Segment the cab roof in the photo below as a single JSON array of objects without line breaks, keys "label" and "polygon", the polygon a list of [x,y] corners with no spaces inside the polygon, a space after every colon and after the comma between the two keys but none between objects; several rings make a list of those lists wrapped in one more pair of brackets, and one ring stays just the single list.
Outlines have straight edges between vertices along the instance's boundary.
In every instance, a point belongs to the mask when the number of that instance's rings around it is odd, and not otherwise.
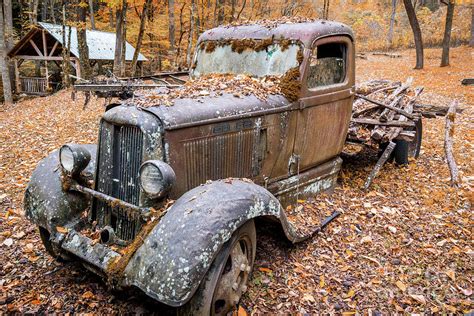
[{"label": "cab roof", "polygon": [[311,46],[314,40],[331,35],[346,35],[353,39],[353,33],[350,27],[342,23],[333,21],[321,20],[315,20],[310,22],[288,23],[283,23],[267,21],[267,23],[253,23],[241,25],[232,25],[222,26],[208,30],[200,36],[199,42],[206,41],[217,41],[227,39],[266,39],[274,37],[276,39],[285,38],[283,39],[297,40],[301,41],[307,47]]}]

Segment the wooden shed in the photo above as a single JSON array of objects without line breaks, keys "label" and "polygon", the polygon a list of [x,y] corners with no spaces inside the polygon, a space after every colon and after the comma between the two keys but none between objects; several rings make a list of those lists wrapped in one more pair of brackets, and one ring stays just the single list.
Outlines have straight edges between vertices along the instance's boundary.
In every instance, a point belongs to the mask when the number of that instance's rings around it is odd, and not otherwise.
[{"label": "wooden shed", "polygon": [[[22,93],[40,95],[45,95],[53,91],[53,87],[59,83],[51,79],[51,75],[49,69],[52,63],[59,67],[63,60],[62,54],[63,46],[63,26],[54,24],[39,22],[38,25],[34,26],[27,34],[20,39],[12,49],[8,52],[8,56],[13,60],[15,68],[15,89],[17,93]],[[98,63],[102,63],[113,62],[114,58],[116,37],[115,33],[92,30],[87,30],[86,34],[89,53],[89,58],[92,66]],[[76,72],[76,76],[80,77],[79,56],[77,37],[77,29],[74,27],[65,27],[65,38],[67,43],[69,36],[69,28],[71,31],[70,41],[71,64]],[[41,76],[20,76],[20,67],[24,61],[30,61],[41,62],[44,72]],[[128,62],[132,61],[135,48],[127,42],[125,58]],[[141,67],[142,62],[147,60],[141,53],[138,57],[138,66]]]}]

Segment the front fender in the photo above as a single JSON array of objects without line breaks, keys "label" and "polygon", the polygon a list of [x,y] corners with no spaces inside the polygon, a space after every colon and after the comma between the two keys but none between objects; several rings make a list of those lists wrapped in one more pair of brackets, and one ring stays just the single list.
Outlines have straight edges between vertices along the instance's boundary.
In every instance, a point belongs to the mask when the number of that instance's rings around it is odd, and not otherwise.
[{"label": "front fender", "polygon": [[298,236],[294,229],[288,221],[282,208],[277,199],[267,190],[250,182],[242,180],[233,179],[215,181],[192,189],[179,198],[157,225],[153,229],[129,262],[124,272],[124,281],[126,285],[136,286],[155,299],[171,306],[180,306],[187,302],[193,295],[221,247],[231,236],[234,231],[250,219],[262,216],[272,216],[280,221],[287,236],[293,242],[302,240],[306,236]]},{"label": "front fender", "polygon": [[[89,206],[90,200],[80,193],[71,191],[65,193],[62,189],[61,176],[61,171],[59,161],[59,150],[56,150],[39,162],[31,177],[30,181],[26,189],[24,200],[24,205],[26,217],[35,224],[43,227],[50,231],[54,230],[55,226],[64,226],[77,216]],[[97,145],[83,145],[91,154],[91,160],[88,165],[82,173],[88,178],[93,178],[95,170],[95,164]]]}]

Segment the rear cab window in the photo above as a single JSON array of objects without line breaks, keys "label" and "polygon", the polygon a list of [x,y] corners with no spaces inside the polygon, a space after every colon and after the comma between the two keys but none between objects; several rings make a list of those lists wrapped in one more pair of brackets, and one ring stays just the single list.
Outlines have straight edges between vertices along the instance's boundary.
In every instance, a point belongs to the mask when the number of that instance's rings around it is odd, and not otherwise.
[{"label": "rear cab window", "polygon": [[347,52],[348,48],[346,43],[342,42],[331,42],[328,43],[317,45],[312,49],[309,63],[307,81],[307,88],[311,90],[317,89],[323,87],[344,83],[347,75]]}]

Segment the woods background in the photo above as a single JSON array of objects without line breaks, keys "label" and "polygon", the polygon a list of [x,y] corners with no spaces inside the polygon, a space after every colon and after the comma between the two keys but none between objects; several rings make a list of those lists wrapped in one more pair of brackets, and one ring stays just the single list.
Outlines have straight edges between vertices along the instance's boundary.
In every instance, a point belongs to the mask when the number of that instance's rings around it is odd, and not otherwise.
[{"label": "woods background", "polygon": [[[7,50],[38,21],[75,26],[79,29],[93,29],[116,32],[118,38],[127,40],[149,59],[144,68],[147,73],[179,68],[186,68],[189,64],[197,38],[202,32],[217,25],[259,19],[272,19],[281,17],[298,15],[314,18],[325,18],[342,22],[351,26],[356,34],[357,49],[360,51],[404,48],[413,46],[413,35],[402,0],[355,1],[339,0],[292,0],[288,1],[234,0],[170,0],[166,1],[154,0],[84,0],[68,1],[46,0],[17,1],[3,0],[5,11],[5,42]],[[423,35],[423,43],[426,48],[442,45],[447,5],[438,0],[416,0],[413,4]],[[470,2],[456,2],[451,37],[451,47],[472,41],[472,22],[474,11]],[[115,62],[114,72],[124,73],[125,69],[120,70],[120,62]],[[12,13],[12,26],[8,22],[8,11]],[[130,76],[132,64],[125,70]]]}]

